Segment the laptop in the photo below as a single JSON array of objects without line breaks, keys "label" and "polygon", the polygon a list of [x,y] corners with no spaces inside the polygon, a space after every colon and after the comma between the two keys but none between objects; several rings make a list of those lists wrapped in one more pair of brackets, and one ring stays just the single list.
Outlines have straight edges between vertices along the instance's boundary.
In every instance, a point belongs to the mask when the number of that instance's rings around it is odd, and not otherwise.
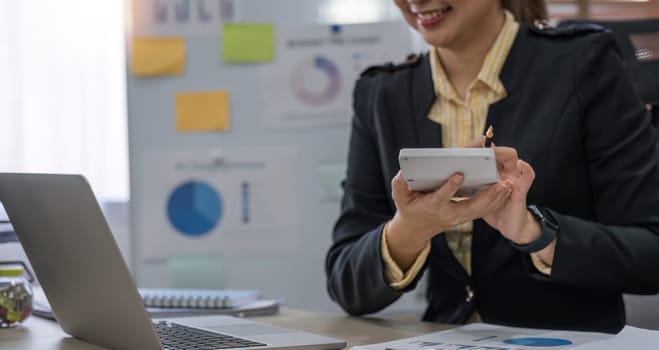
[{"label": "laptop", "polygon": [[0,173],[0,199],[19,238],[62,329],[72,336],[97,345],[113,349],[225,349],[229,348],[256,349],[306,348],[311,349],[341,349],[347,345],[345,341],[229,316],[200,316],[170,319],[150,319],[135,284],[88,182],[81,175],[15,174]]}]

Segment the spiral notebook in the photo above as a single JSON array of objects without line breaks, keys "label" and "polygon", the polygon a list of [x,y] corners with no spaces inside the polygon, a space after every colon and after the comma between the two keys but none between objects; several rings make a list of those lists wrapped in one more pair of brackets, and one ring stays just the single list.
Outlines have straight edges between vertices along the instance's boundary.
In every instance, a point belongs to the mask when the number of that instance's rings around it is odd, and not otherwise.
[{"label": "spiral notebook", "polygon": [[139,292],[146,307],[169,308],[204,308],[208,309],[223,308],[235,308],[260,299],[260,292],[256,290],[205,289],[156,288],[138,288]]},{"label": "spiral notebook", "polygon": [[[156,318],[185,317],[204,315],[228,315],[242,317],[246,317],[270,315],[278,313],[279,307],[283,302],[283,300],[271,299],[257,299],[257,300],[246,303],[236,307],[218,308],[201,308],[197,307],[193,308],[155,307],[148,307],[147,311],[151,317]],[[48,301],[41,287],[33,285],[34,296],[33,315],[48,319],[56,320]]]}]

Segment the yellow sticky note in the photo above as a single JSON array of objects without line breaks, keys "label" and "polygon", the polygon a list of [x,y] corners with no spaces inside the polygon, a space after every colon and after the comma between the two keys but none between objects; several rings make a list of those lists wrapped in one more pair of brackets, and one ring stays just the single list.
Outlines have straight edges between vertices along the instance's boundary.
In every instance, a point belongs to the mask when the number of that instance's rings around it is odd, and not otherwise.
[{"label": "yellow sticky note", "polygon": [[274,28],[272,24],[254,23],[227,23],[223,25],[222,40],[222,46],[223,60],[226,62],[269,62],[274,59],[275,39]]},{"label": "yellow sticky note", "polygon": [[230,126],[228,93],[225,91],[209,91],[207,92],[194,92],[178,93],[176,96],[176,131],[223,131],[228,130]]},{"label": "yellow sticky note", "polygon": [[175,38],[142,38],[134,39],[131,66],[131,71],[133,75],[140,76],[179,75],[184,74],[185,66],[185,40],[182,38]]}]

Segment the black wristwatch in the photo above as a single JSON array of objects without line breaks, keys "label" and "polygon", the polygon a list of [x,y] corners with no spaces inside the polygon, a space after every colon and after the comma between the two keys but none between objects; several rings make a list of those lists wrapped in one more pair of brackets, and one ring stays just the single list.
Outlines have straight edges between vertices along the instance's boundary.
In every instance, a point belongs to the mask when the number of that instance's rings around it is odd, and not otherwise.
[{"label": "black wristwatch", "polygon": [[521,251],[527,253],[531,253],[539,251],[548,246],[556,237],[559,226],[549,217],[544,214],[541,209],[534,205],[528,205],[527,208],[535,219],[540,224],[541,230],[541,236],[536,240],[527,244],[517,244],[511,241],[512,246]]}]

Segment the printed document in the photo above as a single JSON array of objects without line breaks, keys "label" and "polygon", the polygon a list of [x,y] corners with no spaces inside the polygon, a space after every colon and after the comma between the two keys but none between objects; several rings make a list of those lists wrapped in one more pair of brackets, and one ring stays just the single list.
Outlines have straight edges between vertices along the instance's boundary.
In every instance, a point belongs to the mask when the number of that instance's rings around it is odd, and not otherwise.
[{"label": "printed document", "polygon": [[511,327],[480,323],[476,323],[439,332],[377,344],[352,347],[352,350],[493,350],[571,349],[580,350],[607,350],[632,349],[637,350],[656,349],[659,342],[659,331],[653,331],[627,326],[617,335],[604,333],[548,330]]}]

